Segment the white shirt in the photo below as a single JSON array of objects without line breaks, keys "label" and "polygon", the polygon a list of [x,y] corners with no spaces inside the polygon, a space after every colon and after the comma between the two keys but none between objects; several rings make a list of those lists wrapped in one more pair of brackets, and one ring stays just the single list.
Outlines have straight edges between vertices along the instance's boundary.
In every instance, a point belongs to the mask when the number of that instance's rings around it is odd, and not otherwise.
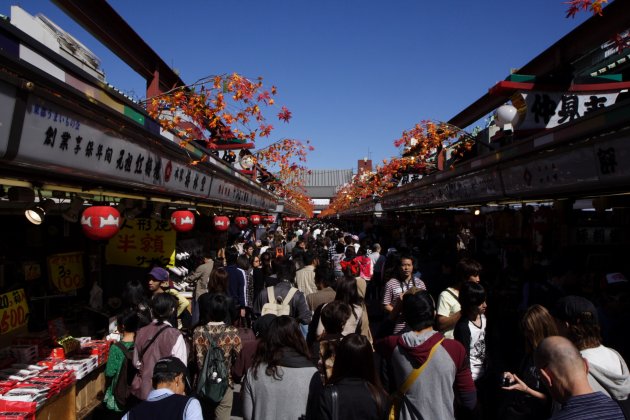
[{"label": "white shirt", "polygon": [[[457,298],[453,296],[453,294],[458,297],[459,292],[455,289],[449,287],[440,294],[438,300],[437,315],[445,316],[447,317],[452,315],[460,311],[461,307]],[[442,332],[445,337],[450,339],[454,339],[454,327],[450,329]]]},{"label": "white shirt", "polygon": [[486,356],[486,342],[485,338],[486,332],[486,320],[485,315],[481,314],[480,318],[481,320],[481,327],[476,326],[472,321],[467,322],[471,334],[470,349],[470,367],[473,380],[476,380],[482,376],[484,372],[484,364]]}]

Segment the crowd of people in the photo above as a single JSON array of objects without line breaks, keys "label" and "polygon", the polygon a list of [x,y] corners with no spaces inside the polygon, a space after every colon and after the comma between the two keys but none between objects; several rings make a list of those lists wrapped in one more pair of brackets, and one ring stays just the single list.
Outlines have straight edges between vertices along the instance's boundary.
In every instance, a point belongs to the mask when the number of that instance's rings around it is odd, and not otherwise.
[{"label": "crowd of people", "polygon": [[[371,235],[354,235],[331,226],[305,224],[296,229],[267,231],[247,241],[240,236],[218,254],[208,253],[188,280],[196,284],[191,306],[170,286],[168,271],[160,267],[151,268],[145,282],[128,283],[124,297],[127,309],[117,318],[121,341],[111,349],[106,374],[111,379],[104,402],[113,415],[127,419],[140,418],[229,419],[233,411],[239,411],[246,420],[275,419],[511,419],[627,419],[630,375],[622,354],[603,344],[599,310],[588,297],[568,294],[557,287],[538,302],[529,293],[518,311],[520,323],[500,313],[502,294],[495,282],[485,282],[483,266],[464,252],[444,262],[441,276],[424,275],[416,250],[401,246],[383,249]],[[523,290],[533,290],[541,286],[523,283]],[[125,381],[129,383],[126,398],[120,396]],[[235,398],[234,387],[240,382],[240,399]]]}]

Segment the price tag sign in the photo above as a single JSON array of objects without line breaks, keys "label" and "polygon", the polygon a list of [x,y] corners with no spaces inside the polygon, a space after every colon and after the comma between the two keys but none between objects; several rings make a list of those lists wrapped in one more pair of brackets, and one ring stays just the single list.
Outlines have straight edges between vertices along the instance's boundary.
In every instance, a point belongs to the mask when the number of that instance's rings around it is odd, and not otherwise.
[{"label": "price tag sign", "polygon": [[0,295],[0,335],[5,334],[11,331],[19,328],[27,324],[29,311],[24,289],[21,289]]},{"label": "price tag sign", "polygon": [[72,291],[82,287],[84,283],[84,277],[83,252],[72,252],[74,253],[55,254],[47,258],[48,263],[49,277],[51,282],[59,291],[64,292]]}]

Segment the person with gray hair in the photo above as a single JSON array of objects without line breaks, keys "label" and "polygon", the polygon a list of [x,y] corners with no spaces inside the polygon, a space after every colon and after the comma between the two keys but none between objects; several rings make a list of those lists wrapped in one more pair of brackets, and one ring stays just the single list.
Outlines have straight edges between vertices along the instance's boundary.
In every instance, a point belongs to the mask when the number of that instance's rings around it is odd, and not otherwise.
[{"label": "person with gray hair", "polygon": [[544,339],[535,351],[534,358],[535,365],[539,372],[542,381],[549,390],[554,400],[562,404],[562,408],[549,420],[585,420],[589,419],[608,420],[621,420],[625,418],[620,406],[602,392],[595,392],[589,383],[588,376],[589,365],[572,342],[562,336],[552,336]]}]

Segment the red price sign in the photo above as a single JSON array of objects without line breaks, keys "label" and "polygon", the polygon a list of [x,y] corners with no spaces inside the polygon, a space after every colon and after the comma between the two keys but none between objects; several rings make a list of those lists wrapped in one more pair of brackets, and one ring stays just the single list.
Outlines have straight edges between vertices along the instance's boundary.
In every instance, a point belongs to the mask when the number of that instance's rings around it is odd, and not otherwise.
[{"label": "red price sign", "polygon": [[48,259],[48,266],[51,283],[60,291],[65,292],[75,290],[83,286],[84,278],[83,253],[78,252],[70,253],[52,255]]},{"label": "red price sign", "polygon": [[0,334],[5,334],[27,324],[29,311],[24,289],[21,289],[0,295]]}]

